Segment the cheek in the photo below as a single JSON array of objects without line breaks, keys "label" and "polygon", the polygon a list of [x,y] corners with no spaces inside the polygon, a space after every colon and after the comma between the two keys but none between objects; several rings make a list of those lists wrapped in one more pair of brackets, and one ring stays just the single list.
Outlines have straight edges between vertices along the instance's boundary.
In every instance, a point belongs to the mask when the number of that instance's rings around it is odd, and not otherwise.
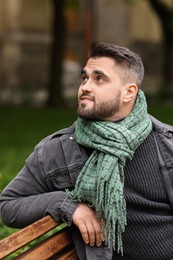
[{"label": "cheek", "polygon": [[78,100],[80,96],[81,96],[82,92],[80,87],[79,87],[78,92],[77,96],[78,94]]},{"label": "cheek", "polygon": [[104,90],[99,93],[97,97],[98,97],[98,100],[106,100],[104,101],[112,99],[115,97],[116,97],[116,91],[112,88],[108,88]]}]

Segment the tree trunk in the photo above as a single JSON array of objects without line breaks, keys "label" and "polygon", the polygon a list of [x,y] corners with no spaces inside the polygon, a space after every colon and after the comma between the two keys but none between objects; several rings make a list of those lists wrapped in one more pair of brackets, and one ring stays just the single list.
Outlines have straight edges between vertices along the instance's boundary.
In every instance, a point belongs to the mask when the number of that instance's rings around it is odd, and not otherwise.
[{"label": "tree trunk", "polygon": [[164,64],[163,77],[165,85],[167,85],[167,89],[163,92],[167,93],[165,92],[169,93],[171,89],[168,90],[168,88],[171,88],[171,86],[173,87],[173,40],[173,9],[172,9],[166,5],[163,1],[153,0],[149,0],[149,2],[151,6],[158,16],[160,20],[162,26],[164,39],[163,38],[164,48],[164,58],[165,56]]},{"label": "tree trunk", "polygon": [[51,53],[50,75],[50,82],[48,88],[49,93],[48,97],[47,104],[50,107],[60,107],[65,106],[65,103],[63,95],[62,83],[62,79],[63,61],[64,56],[65,30],[65,26],[64,9],[65,1],[63,0],[51,0],[52,2],[52,7],[54,14],[53,22],[52,26],[53,30],[52,32],[53,36],[53,40],[52,44]]},{"label": "tree trunk", "polygon": [[164,71],[164,75],[165,83],[169,86],[173,85],[173,32],[169,34],[166,34],[165,37],[165,43],[164,41],[165,49],[164,47],[165,51],[165,58]]}]

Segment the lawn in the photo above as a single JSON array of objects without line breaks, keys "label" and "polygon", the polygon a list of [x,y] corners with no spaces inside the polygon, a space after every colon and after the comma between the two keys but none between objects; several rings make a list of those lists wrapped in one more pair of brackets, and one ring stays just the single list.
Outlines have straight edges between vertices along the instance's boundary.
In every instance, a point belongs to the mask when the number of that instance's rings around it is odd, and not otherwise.
[{"label": "lawn", "polygon": [[76,112],[73,110],[55,110],[43,109],[45,110],[22,108],[0,108],[1,127],[0,128],[0,184],[0,192],[4,187],[16,174],[23,165],[27,157],[32,151],[34,147],[41,139],[50,134],[64,127],[70,126],[76,118]]},{"label": "lawn", "polygon": [[[76,118],[76,113],[74,109],[68,110],[44,109],[14,108],[7,108],[1,107],[0,112],[1,123],[0,132],[0,193],[7,184],[18,172],[24,164],[25,160],[32,151],[34,147],[41,139],[50,134],[62,128],[70,126]],[[167,123],[173,124],[173,107],[159,106],[149,106],[149,113],[155,116],[159,119]],[[6,236],[13,231],[12,229],[5,227],[0,220],[0,239]]]}]

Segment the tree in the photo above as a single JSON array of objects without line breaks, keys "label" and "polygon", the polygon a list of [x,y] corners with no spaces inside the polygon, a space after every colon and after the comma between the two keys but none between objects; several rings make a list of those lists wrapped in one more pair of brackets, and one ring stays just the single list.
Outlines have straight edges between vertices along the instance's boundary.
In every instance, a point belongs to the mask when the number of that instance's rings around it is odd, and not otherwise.
[{"label": "tree", "polygon": [[60,107],[64,106],[65,103],[63,95],[62,81],[61,83],[62,77],[63,63],[65,44],[65,34],[66,30],[64,13],[65,1],[63,0],[51,0],[52,2],[52,9],[54,13],[53,18],[52,31],[53,37],[51,53],[50,75],[50,82],[48,87],[49,93],[48,97],[47,104],[50,107]]},{"label": "tree", "polygon": [[154,0],[148,0],[151,6],[156,13],[160,19],[160,20],[162,26],[164,39],[164,55],[165,59],[164,64],[164,72],[163,74],[165,83],[167,86],[167,90],[169,94],[170,89],[168,90],[169,87],[173,86],[173,5],[172,7],[168,7],[164,1]]}]

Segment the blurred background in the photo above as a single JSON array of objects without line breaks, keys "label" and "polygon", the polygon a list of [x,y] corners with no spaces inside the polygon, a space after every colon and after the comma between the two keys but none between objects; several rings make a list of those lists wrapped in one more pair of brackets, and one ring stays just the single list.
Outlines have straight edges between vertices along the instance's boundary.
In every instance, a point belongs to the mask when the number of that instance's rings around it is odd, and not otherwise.
[{"label": "blurred background", "polygon": [[[32,151],[36,143],[44,137],[61,128],[66,127],[73,123],[76,118],[76,94],[80,80],[80,72],[87,58],[88,48],[92,41],[110,42],[128,47],[141,55],[145,68],[145,76],[143,88],[147,96],[150,113],[165,122],[173,124],[173,0],[71,0],[0,0],[0,117],[1,121],[0,132],[0,192],[17,173],[23,165],[27,157]],[[0,221],[0,238],[7,235],[12,230],[7,230]]]},{"label": "blurred background", "polygon": [[172,100],[173,92],[173,0],[140,0],[136,1],[118,0],[41,0],[0,0],[0,105],[25,105],[35,107],[59,107],[73,105],[79,83],[79,76],[81,68],[87,57],[87,51],[91,41],[102,41],[111,42],[129,47],[140,54],[144,62],[146,74],[143,86],[145,91],[150,94],[155,94],[158,90],[162,91],[163,97]]}]

